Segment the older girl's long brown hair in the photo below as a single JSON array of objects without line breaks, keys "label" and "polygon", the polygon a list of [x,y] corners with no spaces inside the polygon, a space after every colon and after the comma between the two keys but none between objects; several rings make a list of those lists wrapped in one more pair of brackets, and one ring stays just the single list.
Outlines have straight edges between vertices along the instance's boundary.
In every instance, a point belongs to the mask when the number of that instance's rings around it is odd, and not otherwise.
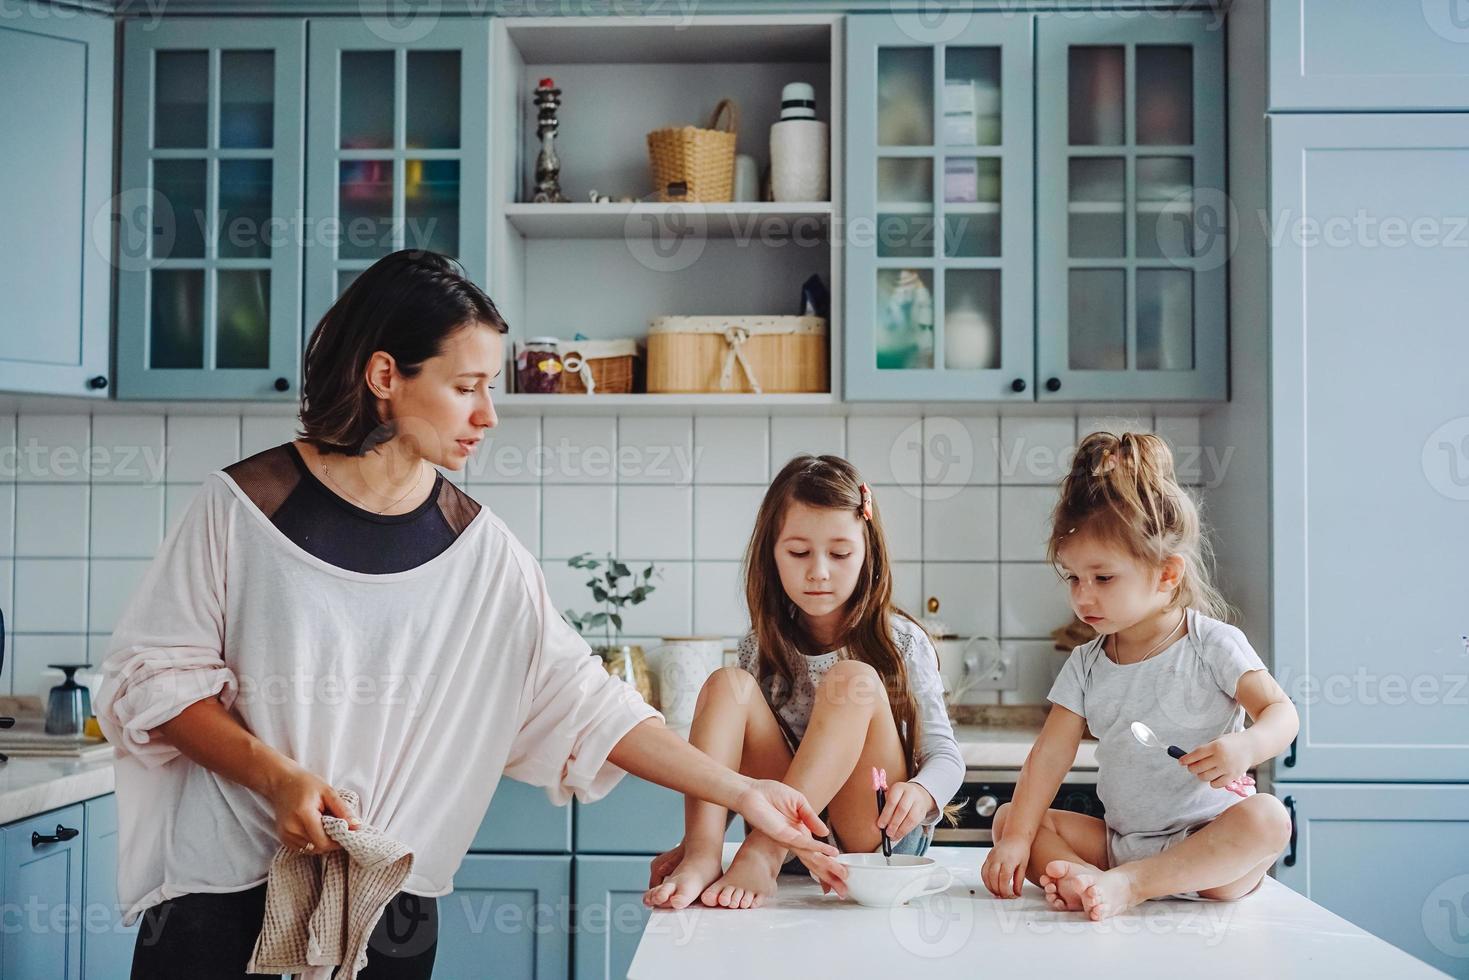
[{"label": "older girl's long brown hair", "polygon": [[846,646],[848,658],[871,665],[884,683],[908,767],[908,779],[916,772],[915,750],[918,740],[916,702],[911,691],[905,661],[892,636],[891,616],[898,615],[913,619],[892,603],[891,563],[876,499],[872,500],[871,520],[862,521],[861,477],[851,463],[837,456],[800,454],[791,460],[775,478],[762,501],[745,558],[746,597],[758,653],[756,675],[772,706],[779,709],[794,693],[797,671],[804,671],[803,652],[820,653],[805,627],[804,620],[782,585],[775,558],[775,549],[789,508],[796,503],[845,511],[856,515],[865,532],[865,557],[838,633],[838,646]]}]

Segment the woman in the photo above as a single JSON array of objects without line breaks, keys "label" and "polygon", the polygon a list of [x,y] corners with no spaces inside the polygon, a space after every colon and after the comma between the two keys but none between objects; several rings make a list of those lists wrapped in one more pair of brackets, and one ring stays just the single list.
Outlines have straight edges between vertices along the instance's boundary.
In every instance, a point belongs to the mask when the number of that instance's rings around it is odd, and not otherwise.
[{"label": "woman", "polygon": [[379,921],[362,977],[421,978],[432,972],[438,896],[446,894],[502,774],[543,786],[557,803],[601,798],[626,771],[735,810],[756,827],[813,856],[835,852],[810,836],[827,832],[802,795],[778,782],[751,779],[723,767],[668,730],[631,687],[611,678],[554,609],[538,565],[496,517],[444,479],[433,466],[458,470],[496,419],[490,393],[502,363],[504,323],[490,299],[438,254],[398,251],[361,274],[320,322],[306,352],[300,437],[213,473],[161,549],[114,632],[97,697],[97,716],[118,753],[119,889],[129,925],[147,910],[134,953],[134,978],[242,978],[262,922],[268,868],[279,846],[322,854],[338,847],[323,832],[322,815],[350,816],[336,790],[351,789],[363,800],[360,818],[414,850],[414,869]]}]

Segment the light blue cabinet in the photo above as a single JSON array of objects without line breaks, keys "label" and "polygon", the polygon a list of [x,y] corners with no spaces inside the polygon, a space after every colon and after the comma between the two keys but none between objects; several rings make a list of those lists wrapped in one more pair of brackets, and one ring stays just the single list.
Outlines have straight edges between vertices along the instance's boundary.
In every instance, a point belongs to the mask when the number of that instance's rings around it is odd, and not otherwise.
[{"label": "light blue cabinet", "polygon": [[648,881],[648,859],[641,857],[579,856],[575,857],[575,889],[574,980],[620,980],[626,976],[651,913],[641,902]]},{"label": "light blue cabinet", "polygon": [[551,803],[544,790],[505,777],[499,783],[485,817],[470,847],[471,852],[570,853],[572,841],[572,806],[557,807]]},{"label": "light blue cabinet", "polygon": [[126,22],[123,77],[122,192],[119,196],[117,369],[119,398],[296,400],[300,370],[301,239],[312,231],[300,221],[302,197],[305,23],[299,19],[179,20]]},{"label": "light blue cabinet", "polygon": [[526,980],[564,980],[570,971],[571,857],[468,854],[454,877],[454,892],[439,899],[439,938],[434,970],[436,976],[460,978],[493,976]]},{"label": "light blue cabinet", "polygon": [[82,980],[82,923],[80,919],[83,903],[84,807],[79,804],[51,811],[0,828],[3,845],[3,906],[6,911],[4,928],[0,930],[0,976],[20,978],[43,977],[59,980]]},{"label": "light blue cabinet", "polygon": [[1223,31],[1205,14],[1131,18],[1102,13],[1036,19],[1037,372],[1038,397],[1049,400],[1223,400],[1227,395],[1227,312],[1228,206],[1225,191]]},{"label": "light blue cabinet", "polygon": [[847,190],[845,389],[847,400],[1033,400],[1032,110],[1031,18],[997,13],[971,15],[962,32],[939,43],[925,40],[891,15],[859,15],[848,18],[846,53],[846,168]]},{"label": "light blue cabinet", "polygon": [[441,19],[428,31],[386,20],[354,17],[311,20],[308,134],[307,225],[316,230],[305,243],[306,288],[304,341],[346,286],[374,261],[400,248],[430,249],[456,257],[476,283],[487,286],[490,24],[488,19]]},{"label": "light blue cabinet", "polygon": [[15,7],[0,26],[0,129],[5,147],[0,156],[0,254],[0,293],[4,298],[0,324],[0,390],[75,396],[104,396],[110,379],[109,358],[112,224],[109,219],[112,188],[114,29],[112,18],[73,11],[59,11],[42,4]]},{"label": "light blue cabinet", "polygon": [[1469,110],[1469,12],[1458,0],[1424,0],[1420,3],[1405,3],[1400,0],[1270,0],[1270,107],[1272,112],[1299,110]]},{"label": "light blue cabinet", "polygon": [[[576,803],[575,848],[577,852],[624,854],[656,854],[673,847],[682,839],[684,820],[683,796],[656,784],[628,775],[603,800],[590,804]],[[647,860],[643,862],[646,882]]]},{"label": "light blue cabinet", "polygon": [[118,821],[116,796],[110,794],[84,802],[85,828],[83,892],[82,980],[126,980],[130,977],[133,952],[141,920],[128,927],[123,926],[117,890],[118,856]]},{"label": "light blue cabinet", "polygon": [[1277,879],[1319,904],[1453,976],[1469,978],[1469,786],[1277,783],[1273,790],[1293,811],[1295,839],[1276,867]]},{"label": "light blue cabinet", "polygon": [[1469,357],[1464,307],[1469,205],[1469,116],[1465,115],[1282,115],[1271,118],[1271,213],[1279,223],[1271,265],[1273,649],[1277,676],[1298,707],[1302,724],[1295,749],[1276,770],[1280,779],[1469,781],[1469,740],[1464,555],[1469,553],[1469,392],[1463,371]]}]

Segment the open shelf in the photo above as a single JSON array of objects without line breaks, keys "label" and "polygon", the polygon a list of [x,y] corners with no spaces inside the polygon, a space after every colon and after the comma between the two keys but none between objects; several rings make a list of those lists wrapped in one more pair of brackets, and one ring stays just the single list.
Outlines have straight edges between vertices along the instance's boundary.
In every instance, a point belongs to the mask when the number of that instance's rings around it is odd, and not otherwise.
[{"label": "open shelf", "polygon": [[830,202],[803,203],[747,202],[696,204],[639,202],[599,204],[537,204],[517,203],[506,205],[503,212],[513,228],[527,238],[603,239],[608,238],[651,238],[666,235],[697,234],[712,238],[740,238],[787,234],[828,234],[833,207]]}]

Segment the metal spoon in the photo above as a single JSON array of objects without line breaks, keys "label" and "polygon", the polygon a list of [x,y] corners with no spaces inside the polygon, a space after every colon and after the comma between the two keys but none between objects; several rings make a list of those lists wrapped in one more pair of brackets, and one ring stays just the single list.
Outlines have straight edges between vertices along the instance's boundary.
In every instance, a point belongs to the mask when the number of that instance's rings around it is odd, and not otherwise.
[{"label": "metal spoon", "polygon": [[[1174,759],[1179,759],[1188,753],[1177,745],[1165,745],[1149,726],[1139,721],[1133,721],[1130,726],[1133,737],[1140,743],[1151,748],[1166,748],[1167,753]],[[1242,797],[1248,796],[1247,788],[1255,785],[1254,779],[1247,774],[1232,781],[1223,788]]]}]

